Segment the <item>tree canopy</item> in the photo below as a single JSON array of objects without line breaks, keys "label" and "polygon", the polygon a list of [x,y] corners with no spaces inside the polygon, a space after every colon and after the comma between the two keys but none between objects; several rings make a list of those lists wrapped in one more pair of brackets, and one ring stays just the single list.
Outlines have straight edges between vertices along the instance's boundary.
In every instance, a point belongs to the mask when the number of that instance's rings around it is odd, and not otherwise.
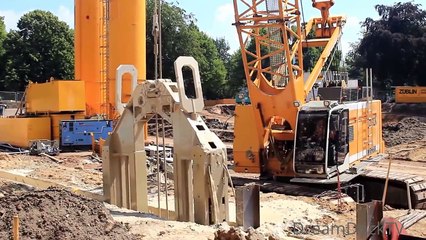
[{"label": "tree canopy", "polygon": [[23,90],[30,79],[32,82],[44,82],[52,77],[59,79],[74,79],[74,61],[73,32],[66,23],[59,20],[58,17],[47,11],[36,10],[23,15],[20,19],[17,26],[19,30],[12,30],[8,33],[6,38],[3,43],[5,63],[3,76],[5,88],[9,90]]},{"label": "tree canopy", "polygon": [[5,90],[4,87],[4,83],[1,79],[1,77],[4,73],[5,64],[4,53],[3,43],[7,36],[6,27],[4,21],[4,17],[0,17],[0,90]]},{"label": "tree canopy", "polygon": [[[196,25],[196,18],[191,14],[189,14],[183,9],[173,3],[165,2],[162,6],[162,39],[163,61],[163,78],[169,78],[174,79],[175,75],[173,62],[180,56],[193,56],[199,63],[201,79],[204,93],[204,97],[210,99],[224,97],[227,72],[222,56],[218,51],[215,40],[210,37],[199,29]],[[152,17],[154,10],[154,0],[149,0],[147,4],[147,70],[148,68],[147,76],[150,80],[154,78],[154,48],[153,50],[154,43],[152,33]]]},{"label": "tree canopy", "polygon": [[364,29],[363,37],[359,43],[353,45],[353,49],[348,55],[346,60],[352,77],[360,77],[362,73],[361,69],[366,68],[373,68],[375,78],[375,82],[378,87],[385,88],[392,86],[407,85],[417,85],[426,86],[426,70],[425,66],[426,58],[426,11],[421,9],[421,5],[410,2],[403,3],[399,2],[392,6],[380,5],[376,5],[375,8],[381,19],[375,20],[368,18],[361,24]]}]

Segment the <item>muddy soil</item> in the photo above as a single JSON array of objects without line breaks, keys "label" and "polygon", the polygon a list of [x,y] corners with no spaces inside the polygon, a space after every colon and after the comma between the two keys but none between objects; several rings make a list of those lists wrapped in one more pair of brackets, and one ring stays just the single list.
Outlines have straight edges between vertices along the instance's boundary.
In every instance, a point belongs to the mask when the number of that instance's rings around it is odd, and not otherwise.
[{"label": "muddy soil", "polygon": [[52,188],[48,190],[28,192],[20,194],[13,194],[0,198],[0,239],[12,239],[12,221],[14,216],[18,214],[20,221],[20,233],[21,239],[116,239],[137,239],[134,235],[130,234],[126,228],[120,224],[114,221],[110,213],[101,202],[84,198],[66,191]]},{"label": "muddy soil", "polygon": [[423,140],[426,135],[426,123],[418,118],[413,117],[405,118],[398,122],[387,122],[383,124],[383,136],[386,146],[390,147],[398,145],[405,143],[417,142]]}]

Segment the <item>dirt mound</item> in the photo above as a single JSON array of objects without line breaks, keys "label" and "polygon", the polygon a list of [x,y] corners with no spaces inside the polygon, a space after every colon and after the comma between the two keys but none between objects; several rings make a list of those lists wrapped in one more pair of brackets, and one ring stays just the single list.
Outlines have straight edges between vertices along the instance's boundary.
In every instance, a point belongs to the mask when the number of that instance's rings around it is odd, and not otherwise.
[{"label": "dirt mound", "polygon": [[234,228],[229,228],[231,229],[220,229],[215,232],[215,240],[245,240],[246,233],[238,229]]},{"label": "dirt mound", "polygon": [[274,232],[282,230],[279,226],[263,226],[259,228],[255,229],[251,227],[244,231],[241,227],[232,227],[226,224],[222,224],[219,228],[214,235],[214,240],[270,240],[283,239],[287,239],[287,236],[280,236]]},{"label": "dirt mound", "polygon": [[423,140],[426,135],[426,124],[417,118],[409,117],[410,118],[405,118],[398,122],[391,122],[383,124],[383,136],[386,146],[391,147],[397,145]]},{"label": "dirt mound", "polygon": [[11,239],[12,227],[12,220],[14,215],[18,215],[20,220],[20,233],[21,239],[136,239],[133,235],[129,234],[125,228],[113,220],[109,212],[101,202],[80,197],[64,190],[56,189],[48,189],[48,190],[29,192],[18,195],[9,195],[0,199],[0,239]]}]

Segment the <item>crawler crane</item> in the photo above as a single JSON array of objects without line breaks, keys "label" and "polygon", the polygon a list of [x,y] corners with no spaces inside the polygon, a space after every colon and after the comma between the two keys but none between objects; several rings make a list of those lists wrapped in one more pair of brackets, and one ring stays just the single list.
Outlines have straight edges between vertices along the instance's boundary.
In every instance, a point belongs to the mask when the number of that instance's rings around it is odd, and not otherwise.
[{"label": "crawler crane", "polygon": [[[331,0],[312,0],[312,6],[321,11],[321,17],[312,19],[302,25],[303,11],[303,4],[301,0],[234,0],[235,18],[235,25],[238,33],[247,84],[251,101],[251,105],[240,105],[236,107],[234,151],[235,172],[259,173],[261,177],[271,178],[286,178],[295,183],[333,185],[339,182],[346,184],[363,179],[367,197],[377,197],[370,195],[369,190],[378,194],[377,187],[382,187],[384,180],[381,174],[364,170],[369,163],[382,159],[384,155],[384,143],[382,137],[382,124],[381,101],[372,99],[371,88],[366,100],[350,102],[313,100],[308,97],[323,68],[340,39],[345,21],[345,16],[331,16],[329,11],[335,2]],[[425,184],[415,176],[396,174],[391,177],[387,203],[407,206],[407,198],[390,196],[391,193],[407,197],[406,190],[410,188],[409,194],[413,207],[425,208]],[[308,75],[303,70],[303,50],[310,47],[320,47],[322,52],[313,69]]]}]

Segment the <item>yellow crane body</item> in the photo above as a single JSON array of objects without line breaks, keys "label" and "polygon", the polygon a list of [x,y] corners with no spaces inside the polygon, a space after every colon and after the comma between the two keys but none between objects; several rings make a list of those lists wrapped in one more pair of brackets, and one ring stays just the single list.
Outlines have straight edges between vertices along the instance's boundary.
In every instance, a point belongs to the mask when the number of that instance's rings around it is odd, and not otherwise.
[{"label": "yellow crane body", "polygon": [[[236,113],[235,137],[246,141],[238,141],[239,145],[234,145],[235,172],[260,173],[267,168],[269,174],[274,176],[291,177],[306,175],[303,171],[308,169],[302,165],[313,167],[312,165],[301,163],[298,169],[297,161],[292,161],[292,157],[299,158],[292,155],[286,159],[279,158],[274,155],[272,150],[263,145],[264,142],[262,137],[264,133],[259,112],[251,106],[237,106]],[[383,153],[385,148],[382,136],[382,120],[381,102],[376,100],[370,103],[371,114],[368,111],[367,102],[358,102],[339,105],[339,109],[341,109],[348,112],[347,123],[341,123],[341,138],[348,138],[340,145],[347,145],[347,159],[340,159],[340,163],[343,164],[340,170],[342,172],[350,166],[354,164],[357,160]],[[323,102],[319,102],[321,108],[316,108],[324,111],[322,119],[327,122],[327,127],[323,129],[329,129],[329,119],[333,110],[322,106]],[[298,126],[307,128],[307,137],[312,134],[314,130],[320,119],[318,118],[307,127],[308,123],[301,122]],[[331,150],[324,145],[320,151],[325,151],[321,159],[329,158],[329,155],[324,155]],[[330,133],[323,132],[324,141],[321,143],[329,144]],[[298,139],[293,139],[296,144],[294,152],[299,155],[297,143]],[[369,140],[369,133],[375,132]],[[237,124],[243,120],[245,124]],[[262,162],[266,157],[268,161]],[[257,133],[257,137],[252,136]],[[304,158],[308,155],[302,155]],[[323,174],[326,168],[324,166]]]},{"label": "yellow crane body", "polygon": [[[240,43],[245,73],[251,104],[236,107],[234,150],[235,171],[257,173],[267,177],[294,177],[327,178],[335,175],[337,167],[341,170],[348,169],[350,164],[363,158],[383,152],[384,148],[381,138],[381,109],[379,101],[366,101],[358,103],[348,103],[334,102],[331,107],[330,101],[316,101],[307,98],[338,43],[342,34],[342,29],[346,21],[344,16],[331,16],[329,10],[334,4],[333,0],[320,1],[312,0],[312,6],[321,11],[321,17],[312,19],[302,26],[301,17],[300,0],[278,0],[252,1],[250,4],[243,0],[234,0],[235,21]],[[320,47],[322,51],[313,69],[305,79],[303,68],[303,48]],[[346,134],[332,149],[328,148],[330,141],[329,136],[330,124],[344,118],[348,122],[337,130],[340,137]],[[320,144],[310,138],[309,132],[316,129],[319,121],[324,122],[322,136]],[[306,131],[298,132],[303,126],[308,126]],[[345,157],[341,158],[344,145]],[[349,130],[353,139],[349,140]],[[346,116],[339,116],[345,112]],[[353,121],[349,125],[349,118]],[[318,122],[311,122],[315,118]],[[370,136],[366,141],[365,136]]]},{"label": "yellow crane body", "polygon": [[29,141],[36,139],[51,139],[51,123],[49,117],[34,117],[30,118],[0,118],[0,142],[7,143],[17,147],[25,148],[29,147]]},{"label": "yellow crane body", "polygon": [[[381,101],[377,100],[369,101],[341,103],[330,101],[311,101],[299,109],[296,133],[296,137],[294,141],[293,162],[292,168],[295,170],[295,177],[320,178],[326,179],[339,173],[343,173],[353,166],[359,164],[360,160],[370,157],[374,157],[384,152],[384,142],[382,138],[382,122]],[[276,161],[271,163],[274,169],[283,169],[281,162]],[[280,176],[282,172],[274,172],[275,176]]]},{"label": "yellow crane body", "polygon": [[55,80],[44,83],[31,83],[27,86],[26,95],[26,113],[49,113],[72,112],[83,112],[86,110],[85,93],[85,85],[83,81],[67,80]]},{"label": "yellow crane body", "polygon": [[19,147],[29,147],[30,141],[39,139],[48,140],[60,140],[60,121],[74,119],[84,119],[86,107],[85,96],[85,85],[83,81],[65,80],[54,80],[44,83],[31,83],[27,86],[26,95],[25,117],[4,118],[0,118],[0,142],[4,142]]}]

